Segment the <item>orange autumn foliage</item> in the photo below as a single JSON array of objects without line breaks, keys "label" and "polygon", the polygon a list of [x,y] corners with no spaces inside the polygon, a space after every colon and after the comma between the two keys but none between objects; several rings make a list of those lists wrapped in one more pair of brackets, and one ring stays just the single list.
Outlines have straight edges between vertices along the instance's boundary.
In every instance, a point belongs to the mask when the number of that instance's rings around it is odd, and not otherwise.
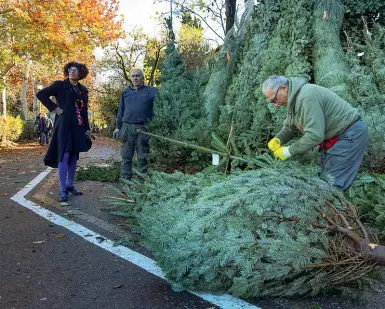
[{"label": "orange autumn foliage", "polygon": [[0,0],[0,18],[3,25],[0,29],[0,40],[2,48],[6,47],[12,54],[8,62],[27,57],[33,60],[40,60],[44,58],[66,59],[83,57],[89,58],[96,46],[104,46],[110,42],[115,40],[123,35],[122,22],[117,14],[118,0],[54,0]]}]

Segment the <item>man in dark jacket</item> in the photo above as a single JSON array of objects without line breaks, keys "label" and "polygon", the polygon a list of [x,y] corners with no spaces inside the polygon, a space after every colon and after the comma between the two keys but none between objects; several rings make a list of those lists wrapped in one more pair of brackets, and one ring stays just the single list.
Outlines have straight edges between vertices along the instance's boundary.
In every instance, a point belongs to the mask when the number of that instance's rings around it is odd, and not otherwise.
[{"label": "man in dark jacket", "polygon": [[50,120],[45,113],[41,113],[38,125],[38,132],[40,133],[39,142],[40,140],[40,145],[48,144],[49,142],[49,133],[52,127],[52,125]]},{"label": "man in dark jacket", "polygon": [[39,115],[37,115],[35,120],[34,123],[34,128],[33,128],[35,133],[36,133],[37,140],[40,142],[40,135],[39,126],[42,113],[39,113]]},{"label": "man in dark jacket", "polygon": [[[282,106],[287,107],[287,117],[281,130],[268,144],[269,149],[273,151],[275,156],[282,161],[305,152],[319,145],[321,153],[320,160],[321,176],[331,176],[333,180],[333,186],[345,191],[353,181],[356,176],[363,159],[368,142],[368,130],[366,125],[361,121],[357,110],[331,90],[323,87],[307,83],[303,78],[286,78],[282,76],[271,76],[263,83],[262,90],[267,99],[277,107]],[[298,130],[303,134],[301,138],[287,147],[283,145],[292,140]]]},{"label": "man in dark jacket", "polygon": [[116,128],[113,134],[114,139],[117,139],[119,135],[122,143],[121,154],[122,159],[121,168],[121,178],[127,180],[131,180],[132,176],[132,160],[136,150],[138,161],[138,169],[141,174],[147,173],[147,168],[149,149],[149,143],[147,135],[137,133],[137,129],[147,131],[145,125],[152,120],[153,114],[153,104],[158,91],[157,88],[144,85],[144,75],[142,70],[138,69],[133,69],[131,73],[132,86],[125,88],[121,97],[119,109],[117,115]]}]

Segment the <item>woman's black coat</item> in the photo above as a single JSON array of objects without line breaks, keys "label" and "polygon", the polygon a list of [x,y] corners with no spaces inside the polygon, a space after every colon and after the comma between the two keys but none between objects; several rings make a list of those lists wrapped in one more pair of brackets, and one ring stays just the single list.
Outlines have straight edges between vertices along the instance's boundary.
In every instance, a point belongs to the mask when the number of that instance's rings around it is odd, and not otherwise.
[{"label": "woman's black coat", "polygon": [[[79,93],[77,93],[68,79],[61,81],[56,81],[48,87],[43,89],[36,94],[36,96],[49,111],[53,111],[57,107],[63,108],[63,114],[55,116],[53,136],[46,155],[44,159],[45,165],[56,168],[58,167],[58,162],[61,162],[64,152],[69,151],[73,153],[85,152],[89,150],[86,143],[86,130],[90,130],[88,118],[88,92],[86,88],[78,82]],[[79,126],[76,113],[75,102],[78,98],[82,99],[85,107],[82,113],[83,125]],[[52,96],[56,98],[56,104],[49,98]]]}]

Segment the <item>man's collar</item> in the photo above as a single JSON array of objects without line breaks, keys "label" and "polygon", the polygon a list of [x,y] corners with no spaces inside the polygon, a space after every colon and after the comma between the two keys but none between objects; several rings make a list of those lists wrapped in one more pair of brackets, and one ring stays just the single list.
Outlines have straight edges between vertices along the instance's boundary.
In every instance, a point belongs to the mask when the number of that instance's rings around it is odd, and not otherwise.
[{"label": "man's collar", "polygon": [[133,87],[132,83],[130,86],[130,88],[134,90],[138,90],[146,86],[145,84],[144,84],[138,88]]}]

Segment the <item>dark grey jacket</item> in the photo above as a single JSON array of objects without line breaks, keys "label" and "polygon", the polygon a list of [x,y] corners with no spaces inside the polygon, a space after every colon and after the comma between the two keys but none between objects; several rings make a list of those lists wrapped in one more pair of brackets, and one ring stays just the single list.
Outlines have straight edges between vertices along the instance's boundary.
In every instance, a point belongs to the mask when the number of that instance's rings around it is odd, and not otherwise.
[{"label": "dark grey jacket", "polygon": [[121,129],[123,123],[148,123],[152,119],[153,115],[153,106],[155,98],[158,92],[158,89],[150,86],[143,86],[137,90],[131,87],[126,88],[123,92],[121,97],[120,104],[117,115],[116,128]]}]

